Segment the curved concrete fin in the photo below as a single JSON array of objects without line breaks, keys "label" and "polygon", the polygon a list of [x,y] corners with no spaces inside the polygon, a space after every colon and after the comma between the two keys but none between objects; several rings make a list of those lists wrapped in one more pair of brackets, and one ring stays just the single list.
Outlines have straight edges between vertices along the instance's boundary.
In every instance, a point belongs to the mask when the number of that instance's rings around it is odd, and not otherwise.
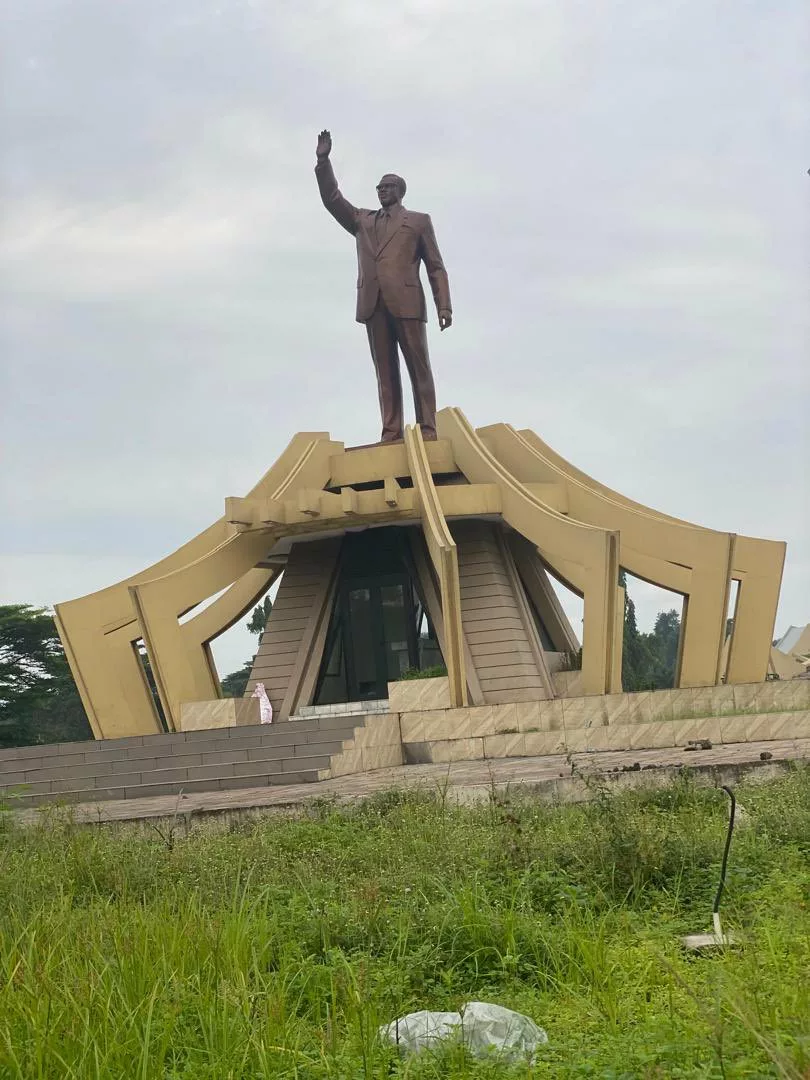
[{"label": "curved concrete fin", "polygon": [[[220,696],[219,686],[211,670],[206,649],[207,640],[199,642],[196,648],[188,646],[193,640],[195,619],[183,625],[179,621],[180,615],[250,572],[266,554],[274,539],[266,533],[240,533],[230,537],[216,549],[196,561],[169,574],[130,587],[131,596],[168,725],[175,730],[180,729],[180,707],[183,702],[210,700]],[[233,614],[230,603],[222,604],[231,589],[215,602],[224,626]]]},{"label": "curved concrete fin", "polygon": [[[730,683],[759,682],[766,676],[786,551],[784,542],[745,536],[735,536],[730,576],[740,583],[735,609],[732,635],[725,678]],[[558,454],[531,430],[524,429],[516,433],[536,452],[543,476],[558,478],[563,475],[599,496],[632,511],[672,525],[701,529],[701,527],[634,501],[594,479]],[[659,566],[654,571],[650,565],[647,571],[636,575],[656,584],[662,575]],[[678,585],[672,575],[673,584],[665,586],[688,595],[692,590]],[[649,552],[642,552],[644,559],[651,557]],[[626,568],[635,574],[628,560]],[[725,634],[725,611],[723,620],[723,638]],[[625,544],[622,551],[634,544]]]},{"label": "curved concrete fin", "polygon": [[[75,680],[83,689],[83,700],[95,737],[119,737],[157,732],[161,729],[141,664],[132,644],[143,636],[129,589],[155,578],[167,576],[209,555],[237,532],[222,517],[174,552],[146,569],[104,589],[77,599],[56,605],[57,624]],[[297,433],[274,464],[247,494],[251,498],[285,494],[303,484],[313,486],[317,477],[322,477],[320,487],[329,481],[329,456],[342,449],[342,443],[331,442],[327,433]],[[206,594],[211,595],[219,589],[213,588]],[[227,615],[223,604],[220,613]]]},{"label": "curved concrete fin", "polygon": [[504,467],[524,483],[551,476],[566,487],[569,516],[583,522],[619,532],[622,539],[622,564],[630,572],[662,587],[679,591],[688,597],[682,631],[680,686],[713,685],[719,681],[733,558],[734,539],[732,535],[663,517],[627,500],[620,500],[588,485],[580,474],[556,455],[546,456],[541,439],[529,440],[505,423],[480,430],[483,440]]},{"label": "curved concrete fin", "polygon": [[451,706],[456,707],[467,705],[467,685],[461,612],[457,550],[441,508],[434,484],[421,431],[416,424],[405,429],[405,443],[414,486],[419,504],[426,543],[440,586],[442,616],[444,627],[444,657],[448,672]]},{"label": "curved concrete fin", "polygon": [[619,536],[617,532],[577,521],[547,506],[512,475],[484,443],[458,408],[447,408],[438,413],[437,424],[441,437],[452,440],[455,458],[461,470],[471,483],[497,483],[501,491],[503,519],[537,547],[544,562],[565,581],[567,563],[580,567],[585,605],[583,636],[583,686],[586,694],[601,694],[609,691],[612,679],[619,557]]}]

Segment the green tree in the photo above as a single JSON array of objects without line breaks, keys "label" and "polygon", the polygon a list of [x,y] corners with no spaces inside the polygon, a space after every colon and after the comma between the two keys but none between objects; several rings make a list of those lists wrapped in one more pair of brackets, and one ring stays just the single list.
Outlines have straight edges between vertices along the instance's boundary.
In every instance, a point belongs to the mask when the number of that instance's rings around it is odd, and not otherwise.
[{"label": "green tree", "polygon": [[626,692],[647,689],[646,683],[651,665],[651,658],[645,636],[638,630],[634,603],[627,590],[626,572],[622,569],[619,576],[619,584],[625,588],[625,604],[623,629],[622,686]]},{"label": "green tree", "polygon": [[674,685],[680,633],[680,616],[675,609],[659,613],[652,632],[648,634],[640,632],[637,626],[635,605],[627,590],[627,579],[625,571],[621,569],[618,582],[625,588],[625,604],[623,640],[622,684],[625,691],[634,691],[669,688]]},{"label": "green tree", "polygon": [[258,636],[263,634],[273,605],[269,595],[266,595],[262,603],[255,607],[247,624],[249,632]]},{"label": "green tree", "polygon": [[658,614],[652,634],[647,637],[652,660],[651,679],[653,689],[671,688],[674,684],[680,633],[680,617],[675,608]]},{"label": "green tree", "polygon": [[[221,681],[222,694],[226,697],[243,697],[249,679],[253,664],[253,659],[249,659],[240,669],[224,677]],[[260,637],[264,632],[273,605],[269,595],[266,595],[261,603],[254,608],[247,623],[247,628],[251,633]]]},{"label": "green tree", "polygon": [[221,681],[221,686],[223,697],[239,697],[243,696],[249,679],[253,664],[253,660],[248,660],[239,670],[224,677]]},{"label": "green tree", "polygon": [[52,615],[45,609],[23,605],[0,605],[0,747],[86,739],[92,738],[92,732],[74,682]]}]

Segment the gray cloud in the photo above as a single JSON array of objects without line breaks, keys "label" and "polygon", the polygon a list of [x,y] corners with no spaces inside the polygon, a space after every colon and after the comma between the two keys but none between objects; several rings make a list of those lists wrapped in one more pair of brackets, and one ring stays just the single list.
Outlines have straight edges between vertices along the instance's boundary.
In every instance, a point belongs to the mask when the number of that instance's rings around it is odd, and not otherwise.
[{"label": "gray cloud", "polygon": [[[350,199],[369,204],[379,173],[392,169],[408,178],[410,205],[431,212],[450,275],[457,320],[449,334],[430,333],[440,400],[463,407],[474,422],[530,426],[581,468],[639,500],[712,527],[786,539],[790,545],[778,625],[810,619],[808,316],[807,26],[800,0],[763,6],[664,2],[646,7],[559,0],[352,2],[279,4],[274,1],[5,0],[1,176],[6,206],[1,232],[4,475],[1,586],[6,599],[57,601],[108,583],[112,567],[134,570],[176,546],[220,513],[223,496],[247,490],[297,429],[324,429],[352,444],[377,437],[376,399],[362,328],[353,324],[353,245],[319,205],[312,174],[315,132],[331,126],[337,173]],[[661,601],[647,593],[638,606],[648,623]]]}]

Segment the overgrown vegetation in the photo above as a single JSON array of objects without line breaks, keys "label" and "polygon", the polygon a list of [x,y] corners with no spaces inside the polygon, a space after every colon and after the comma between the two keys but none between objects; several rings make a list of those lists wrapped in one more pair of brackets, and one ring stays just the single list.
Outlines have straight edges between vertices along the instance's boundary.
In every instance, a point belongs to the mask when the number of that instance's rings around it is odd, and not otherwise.
[{"label": "overgrown vegetation", "polygon": [[90,739],[92,734],[81,700],[76,689],[52,615],[45,609],[19,605],[0,605],[0,749],[23,744]]},{"label": "overgrown vegetation", "polygon": [[428,679],[447,676],[447,668],[442,664],[424,668],[410,668],[405,670],[399,677],[399,681],[406,681],[413,680]]},{"label": "overgrown vegetation", "polygon": [[[345,809],[323,804],[301,818],[212,822],[187,833],[182,821],[156,827],[73,826],[67,814],[47,812],[33,830],[0,820],[0,1072],[6,1078],[217,1080],[407,1077],[411,1080],[499,1077],[698,1078],[807,1077],[810,1070],[810,771],[800,767],[783,780],[737,791],[749,822],[735,836],[723,919],[744,945],[715,956],[689,956],[679,948],[679,935],[707,928],[726,824],[727,806],[720,791],[695,788],[687,776],[672,789],[599,797],[589,805],[551,808],[515,798],[472,809],[454,806],[445,793],[389,793]],[[472,1062],[457,1051],[400,1061],[374,1037],[378,1025],[415,1008],[451,1009],[470,998],[494,1001],[527,1013],[548,1030],[550,1042],[534,1069]]]}]

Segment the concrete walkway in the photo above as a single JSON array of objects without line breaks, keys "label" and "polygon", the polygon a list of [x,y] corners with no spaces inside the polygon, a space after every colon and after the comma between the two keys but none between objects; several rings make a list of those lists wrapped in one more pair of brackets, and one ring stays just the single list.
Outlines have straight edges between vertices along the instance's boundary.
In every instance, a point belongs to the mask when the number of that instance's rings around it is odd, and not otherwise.
[{"label": "concrete walkway", "polygon": [[[97,823],[218,814],[231,816],[301,807],[319,800],[351,801],[392,789],[419,789],[444,792],[456,801],[475,803],[488,800],[493,789],[525,791],[548,801],[580,801],[592,797],[595,783],[622,786],[668,783],[684,765],[708,783],[737,782],[749,772],[768,780],[788,768],[791,761],[810,760],[810,739],[720,745],[710,750],[689,751],[678,749],[586,753],[582,754],[466,761],[444,764],[400,766],[313,783],[231,790],[81,804],[71,807],[76,822]],[[17,811],[18,819],[30,823],[46,819],[53,806]]]}]

